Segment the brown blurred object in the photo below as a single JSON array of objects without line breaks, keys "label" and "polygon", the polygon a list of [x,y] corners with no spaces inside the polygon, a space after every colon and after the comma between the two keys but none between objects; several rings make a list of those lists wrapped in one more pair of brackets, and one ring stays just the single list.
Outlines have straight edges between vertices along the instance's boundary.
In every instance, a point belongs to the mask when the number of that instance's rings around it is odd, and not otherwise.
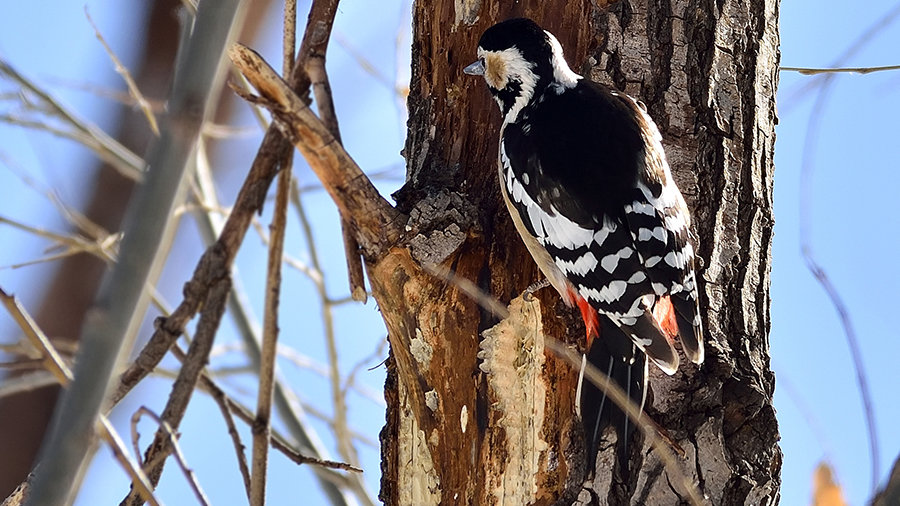
[{"label": "brown blurred object", "polygon": [[900,504],[900,457],[898,457],[894,464],[890,475],[887,482],[884,487],[876,496],[872,502],[873,506],[890,506]]},{"label": "brown blurred object", "polygon": [[[59,387],[49,387],[23,394],[0,399],[0,456],[0,497],[5,497],[20,485],[32,466],[57,399]],[[83,254],[66,257],[45,284],[45,298],[36,313],[36,319],[41,329],[51,338],[72,341],[76,340],[81,330],[85,314],[93,300],[105,268],[102,261],[93,256]],[[158,0],[150,7],[143,31],[144,35],[135,40],[144,45],[139,61],[132,74],[144,95],[152,99],[164,97],[169,85],[179,34],[177,11],[179,0]],[[99,225],[110,231],[117,231],[133,188],[133,182],[104,164],[85,173],[94,179],[84,214]],[[144,152],[152,136],[144,116],[121,107],[117,128],[111,135],[137,154]],[[91,82],[90,76],[84,76],[84,82]],[[103,52],[98,44],[97,51]]]},{"label": "brown blurred object", "polygon": [[[0,483],[0,498],[6,497],[20,484],[31,469],[57,399],[59,387],[49,387],[23,394],[0,399]],[[46,295],[36,314],[37,323],[45,333],[55,339],[75,341],[80,334],[85,314],[92,303],[104,271],[104,264],[94,256],[76,254],[61,261],[58,269],[45,284]],[[163,100],[170,86],[180,33],[178,13],[182,5],[181,0],[156,0],[148,10],[142,37],[136,38],[144,47],[135,67],[130,69],[141,92],[150,100]],[[88,177],[95,177],[91,193],[83,214],[108,231],[118,231],[134,184],[106,165],[101,165]],[[152,138],[152,134],[141,112],[121,108],[117,129],[109,134],[137,154],[143,155]],[[241,37],[242,41],[252,39],[259,30],[272,0],[252,0],[253,6],[249,11]],[[220,100],[216,118],[226,122],[236,101]],[[83,81],[90,82],[86,75]]]},{"label": "brown blurred object", "polygon": [[821,462],[817,467],[814,474],[813,483],[813,506],[848,506],[843,498],[840,486],[835,482],[831,466],[825,462]]}]

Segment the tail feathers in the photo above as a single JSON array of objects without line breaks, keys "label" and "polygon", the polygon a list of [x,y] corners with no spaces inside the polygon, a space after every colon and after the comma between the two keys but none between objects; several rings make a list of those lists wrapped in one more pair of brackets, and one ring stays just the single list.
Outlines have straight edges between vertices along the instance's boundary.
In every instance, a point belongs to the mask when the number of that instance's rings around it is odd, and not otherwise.
[{"label": "tail feathers", "polygon": [[631,325],[625,325],[620,320],[618,324],[622,331],[666,374],[671,375],[677,371],[679,364],[679,358],[671,340],[667,338],[659,323],[654,317],[650,311],[646,311]]},{"label": "tail feathers", "polygon": [[[624,391],[642,410],[646,393],[647,361],[646,357],[620,328],[606,317],[601,316],[601,338],[593,341],[588,352],[587,361],[604,373]],[[617,434],[617,444],[616,455],[623,476],[628,476],[628,444],[635,425],[619,406],[606,397],[605,392],[589,381],[579,384],[579,404],[586,440],[586,452],[588,475],[592,475],[595,468],[597,454],[603,432],[607,426],[613,423]]]},{"label": "tail feathers", "polygon": [[682,298],[680,293],[670,297],[672,306],[673,306],[679,334],[683,349],[688,358],[693,362],[700,365],[704,360],[704,348],[702,324],[699,315],[699,310],[698,303],[695,297],[687,298]]}]

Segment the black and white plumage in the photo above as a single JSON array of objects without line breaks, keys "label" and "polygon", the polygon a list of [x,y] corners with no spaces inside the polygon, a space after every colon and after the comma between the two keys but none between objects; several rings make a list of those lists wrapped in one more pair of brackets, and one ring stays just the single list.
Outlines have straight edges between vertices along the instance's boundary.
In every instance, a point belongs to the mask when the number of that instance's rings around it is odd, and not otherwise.
[{"label": "black and white plumage", "polygon": [[[645,360],[640,352],[627,353],[627,348],[635,346],[668,374],[673,374],[680,363],[672,341],[679,334],[686,356],[699,365],[704,354],[688,208],[670,173],[661,142],[661,135],[642,105],[627,95],[583,78],[569,69],[557,38],[528,19],[513,19],[490,27],[479,40],[478,61],[467,67],[464,72],[483,76],[503,115],[499,151],[499,169],[502,194],[518,231],[545,276],[569,305],[579,305],[588,331],[588,346],[601,328],[605,329],[600,339],[631,339],[630,343],[604,343],[605,354],[588,353],[597,367],[616,376],[613,365],[629,375],[617,380],[630,386]],[[599,415],[594,414],[588,436],[595,450]],[[641,400],[645,374],[640,374]]]}]

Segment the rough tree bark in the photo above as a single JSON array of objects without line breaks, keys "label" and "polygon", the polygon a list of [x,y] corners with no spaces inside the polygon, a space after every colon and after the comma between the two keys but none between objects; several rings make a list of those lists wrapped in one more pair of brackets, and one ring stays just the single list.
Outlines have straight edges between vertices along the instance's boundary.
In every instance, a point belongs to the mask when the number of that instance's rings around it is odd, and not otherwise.
[{"label": "rough tree bark", "polygon": [[[575,371],[543,348],[544,334],[577,346],[584,330],[551,290],[542,290],[531,303],[517,297],[539,275],[500,202],[495,164],[500,116],[482,83],[462,75],[461,68],[474,59],[479,34],[494,22],[514,16],[528,16],[558,36],[574,69],[642,99],[663,133],[664,144],[677,181],[693,211],[701,261],[701,298],[708,343],[706,363],[700,368],[687,363],[673,378],[652,372],[652,394],[647,411],[683,451],[683,470],[712,504],[775,504],[779,498],[781,458],[772,395],[775,379],[769,367],[769,265],[772,234],[772,177],[778,54],[777,0],[699,2],[692,0],[556,1],[437,0],[415,2],[406,185],[395,196],[408,233],[385,254],[366,255],[370,283],[389,330],[391,349],[386,387],[387,421],[382,433],[382,499],[388,504],[678,504],[684,501],[682,488],[648,447],[631,453],[633,473],[626,484],[601,465],[594,482],[583,483],[582,438],[574,412]],[[510,317],[501,323],[452,284],[430,274],[430,267],[446,268],[510,306]],[[599,457],[612,462],[612,444]]]}]

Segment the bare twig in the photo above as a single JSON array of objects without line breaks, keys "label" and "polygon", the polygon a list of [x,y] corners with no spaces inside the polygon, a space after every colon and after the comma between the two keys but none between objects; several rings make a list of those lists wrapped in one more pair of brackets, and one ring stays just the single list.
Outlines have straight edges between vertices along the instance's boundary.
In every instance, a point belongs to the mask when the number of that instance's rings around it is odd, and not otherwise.
[{"label": "bare twig", "polygon": [[[204,370],[200,377],[199,385],[201,389],[207,392],[230,412],[235,415],[247,424],[252,426],[255,422],[255,417],[249,409],[227,395]],[[271,441],[272,448],[281,451],[292,460],[300,464],[312,464],[327,469],[339,469],[362,473],[362,470],[345,463],[319,459],[303,455],[291,446],[282,435],[273,429]],[[176,347],[172,349],[177,359],[184,362],[188,357]],[[243,448],[235,429],[235,448]],[[331,476],[327,479],[333,482],[338,481],[345,485],[340,478]],[[249,496],[249,477],[247,483]],[[242,450],[238,451],[242,456]]]},{"label": "bare twig", "polygon": [[362,469],[346,463],[326,460],[317,459],[305,456],[301,454],[289,446],[282,439],[272,438],[272,447],[280,451],[290,459],[298,464],[309,464],[358,473],[362,473]]},{"label": "bare twig", "polygon": [[408,93],[408,87],[395,82],[385,74],[364,55],[340,32],[335,32],[333,36],[334,40],[353,58],[361,69],[372,77],[377,82],[404,100],[406,100]]},{"label": "bare twig", "polygon": [[[40,228],[34,227],[0,216],[0,222],[37,236],[43,237],[52,241],[57,244],[66,247],[63,252],[38,259],[8,266],[10,268],[17,268],[41,262],[49,261],[83,252],[93,254],[105,261],[110,261],[120,235],[107,236],[98,241],[92,241],[77,235],[65,235],[52,232]],[[1,269],[7,266],[0,266]]]},{"label": "bare twig", "polygon": [[[226,276],[218,281],[210,292],[204,304],[197,327],[196,334],[188,350],[188,354],[176,380],[161,418],[177,431],[198,380],[208,358],[215,335],[225,311],[226,301],[231,285],[230,278]],[[145,471],[154,485],[158,483],[163,469],[164,459],[153,465],[158,455],[166,456],[171,449],[166,432],[162,428],[156,432],[152,442],[145,453]],[[132,493],[126,503],[139,506],[139,499]]]},{"label": "bare twig", "polygon": [[[325,63],[328,43],[333,25],[333,17],[319,25],[321,35],[309,48],[307,52],[301,56],[311,83],[319,117],[338,144],[342,144],[339,126],[334,108],[333,98]],[[341,228],[346,257],[351,297],[355,300],[364,303],[367,299],[359,246],[349,218],[342,214],[341,219]]]},{"label": "bare twig", "polygon": [[47,92],[25,77],[4,60],[0,58],[0,74],[4,74],[20,85],[25,90],[39,98],[43,104],[47,106],[50,115],[59,119],[76,130],[71,135],[85,140],[85,145],[89,146],[124,176],[137,181],[142,179],[144,167],[144,163],[142,159],[116,141],[96,126],[81,119],[64,107]]},{"label": "bare twig", "polygon": [[210,394],[216,402],[222,414],[227,426],[235,451],[248,500],[250,499],[251,489],[251,482],[249,469],[240,435],[235,425],[233,413],[224,393],[221,389],[214,385],[205,374],[202,378],[215,388],[208,388]]},{"label": "bare twig", "polygon": [[855,369],[858,388],[863,402],[869,448],[871,470],[870,493],[875,495],[880,477],[880,464],[878,436],[875,422],[874,407],[859,344],[848,309],[836,288],[831,282],[825,270],[818,262],[814,254],[811,236],[810,203],[814,166],[813,155],[822,123],[821,118],[837,74],[827,74],[819,91],[810,114],[801,158],[799,211],[800,217],[799,229],[801,254],[808,269],[827,294],[840,320],[850,352],[851,359]]},{"label": "bare twig", "polygon": [[430,266],[423,263],[423,268],[432,275],[452,284],[458,288],[466,295],[471,298],[483,308],[491,312],[494,316],[506,319],[509,315],[507,306],[502,303],[483,290],[470,280],[458,276],[453,272],[448,269],[437,266]]},{"label": "bare twig", "polygon": [[283,28],[283,70],[282,75],[289,76],[293,73],[294,57],[294,52],[296,48],[296,27],[297,15],[296,0],[285,0],[284,5]]},{"label": "bare twig", "polygon": [[[830,67],[841,67],[872,41],[875,40],[875,36],[893,24],[900,16],[900,4],[896,4],[885,14],[875,15],[876,22],[869,27],[839,56],[831,62]],[[784,106],[778,106],[783,115],[800,102],[798,99],[806,95],[812,90],[826,84],[829,74],[812,80],[796,88],[789,93],[784,101]]]},{"label": "bare twig", "polygon": [[[383,360],[386,355],[385,352],[388,342],[386,338],[380,340],[375,350],[368,356],[359,361],[352,367],[345,380],[342,389],[343,394],[346,395],[350,389],[355,388],[361,395],[374,401],[376,400],[372,393],[367,390],[360,390],[358,385],[356,385],[356,375],[364,369],[366,369],[366,365],[375,359],[380,358]],[[385,404],[382,396],[377,402],[381,405]]]},{"label": "bare twig", "polygon": [[[294,401],[289,389],[277,375],[274,385],[274,402],[284,424],[290,433],[307,453],[320,455],[324,454],[314,429],[303,420],[302,412],[297,409],[302,405]],[[252,370],[259,371],[262,352],[256,324],[253,320],[245,293],[237,285],[237,268],[233,267],[235,282],[229,298],[229,311],[239,329],[243,344],[241,348],[249,357],[253,365]],[[217,207],[210,171],[204,157],[203,142],[198,151],[198,185],[201,191],[203,200],[208,206]],[[339,502],[333,494],[337,493],[334,484],[359,490],[349,486],[346,480],[338,479],[325,468],[317,465],[313,472],[321,479],[333,502]],[[206,241],[212,243],[222,227],[207,213],[200,213],[200,227]],[[247,413],[246,422],[252,425],[254,419],[249,415],[250,411],[228,399],[228,406],[238,405],[242,413]],[[215,396],[218,390],[209,378],[201,377],[201,387],[207,379],[211,395]],[[246,461],[240,449],[239,462],[246,468]],[[268,248],[268,236],[260,229],[264,243]],[[325,377],[329,374],[326,366],[319,367]],[[249,470],[246,476],[247,493],[249,499]],[[274,429],[272,433],[274,438],[284,440]],[[279,354],[285,354],[284,345],[279,345]],[[371,504],[370,500],[360,499],[367,504]],[[291,264],[286,256],[285,263]],[[175,346],[176,357],[179,349]],[[289,360],[296,358],[289,356]]]},{"label": "bare twig", "polygon": [[329,364],[329,375],[334,413],[334,430],[338,448],[341,457],[355,463],[357,456],[352,444],[352,439],[349,435],[346,415],[347,411],[345,399],[341,386],[341,379],[334,325],[333,313],[328,302],[327,290],[319,259],[316,245],[311,226],[295,184],[292,196],[309,251],[310,259],[314,271],[320,273],[319,279],[315,283],[321,306],[321,312]]},{"label": "bare twig", "polygon": [[[115,401],[121,399],[136,383],[153,369],[183,330],[186,323],[199,309],[217,280],[227,273],[254,213],[264,204],[266,191],[282,161],[291,148],[285,141],[277,128],[271,127],[267,132],[250,173],[242,188],[235,205],[215,245],[209,248],[200,261],[191,280],[186,284],[184,300],[168,318],[161,319],[152,338],[135,362],[122,377],[119,388],[114,397]],[[342,491],[329,485],[334,481],[323,481],[327,495],[335,504],[345,504],[346,500]],[[299,89],[303,89],[306,77],[302,67],[297,65],[292,75],[292,84]],[[373,503],[366,493],[357,487],[352,487],[363,504]],[[300,53],[304,52],[308,40],[316,36],[315,29],[307,29]],[[319,18],[311,14],[308,26],[314,27]],[[366,196],[353,193],[354,201],[364,201]],[[370,218],[375,215],[369,213],[364,216]],[[303,433],[302,427],[298,427],[298,433]],[[314,9],[322,2],[315,2]],[[276,388],[276,403],[279,394]],[[379,233],[386,228],[380,226]]]},{"label": "bare twig", "polygon": [[57,383],[55,377],[44,369],[14,376],[6,377],[0,383],[0,398],[16,395],[46,387]]},{"label": "bare twig", "polygon": [[[92,83],[78,81],[55,77],[51,77],[44,80],[49,84],[57,88],[63,88],[83,92],[96,97],[101,98],[129,107],[135,107],[139,106],[138,100],[128,91],[122,91],[116,88],[104,86]],[[159,113],[164,111],[165,105],[162,100],[143,98],[154,114]]]},{"label": "bare twig", "polygon": [[[208,248],[198,263],[192,278],[185,286],[184,299],[170,316],[160,320],[153,335],[136,360],[121,377],[119,387],[113,397],[114,404],[120,400],[157,365],[200,307],[217,279],[227,274],[231,267],[238,249],[254,216],[265,202],[267,190],[284,159],[293,148],[276,127],[269,126],[250,171],[216,242]],[[313,453],[321,452],[321,445],[314,432],[303,424],[298,410],[299,406],[291,400],[291,393],[278,382],[275,391],[275,402],[286,426],[306,451]],[[341,489],[348,486],[348,482],[328,473],[318,466],[314,470],[332,504],[348,504],[349,500]],[[309,84],[302,67],[296,66],[291,78],[292,85],[301,90]],[[311,15],[300,52],[303,53],[308,39],[315,37],[316,16]],[[252,361],[259,361],[259,354],[257,340],[246,340]],[[363,504],[375,504],[361,488],[350,486]],[[242,332],[241,336],[248,337],[254,333]],[[246,318],[241,317],[240,321],[246,323]]]},{"label": "bare twig", "polygon": [[122,64],[104,38],[98,28],[89,14],[87,5],[85,5],[84,10],[86,18],[93,28],[95,32],[95,36],[104,48],[113,64],[117,73],[122,77],[125,82],[130,94],[134,99],[146,118],[151,129],[157,137],[160,133],[156,118],[151,106],[140,91],[127,68]]},{"label": "bare twig", "polygon": [[[253,427],[253,444],[250,501],[251,506],[263,506],[265,502],[266,479],[271,423],[271,415],[277,352],[279,307],[282,278],[281,271],[287,220],[288,199],[292,169],[293,153],[289,153],[278,178],[274,216],[270,227],[271,233],[268,255],[262,353],[260,362],[256,417]],[[296,5],[293,0],[285,0],[283,49],[284,55],[284,71],[287,76],[292,68],[295,39]]]},{"label": "bare twig", "polygon": [[178,438],[175,432],[167,422],[163,420],[155,413],[145,406],[141,406],[131,417],[131,426],[133,443],[137,454],[140,455],[139,444],[139,435],[137,427],[141,417],[145,415],[155,420],[161,430],[165,431],[168,436],[170,445],[178,463],[187,479],[194,494],[200,504],[208,506],[209,501],[199,484],[194,473],[189,467],[177,441]]},{"label": "bare twig", "polygon": [[34,370],[40,367],[44,361],[43,359],[26,359],[28,358],[7,362],[0,362],[0,368],[8,371],[13,370]]},{"label": "bare twig", "polygon": [[857,67],[816,68],[794,67],[780,67],[780,71],[788,71],[797,72],[803,75],[834,74],[839,73],[849,73],[866,74],[885,71],[900,70],[900,65],[893,65],[889,66]]}]

